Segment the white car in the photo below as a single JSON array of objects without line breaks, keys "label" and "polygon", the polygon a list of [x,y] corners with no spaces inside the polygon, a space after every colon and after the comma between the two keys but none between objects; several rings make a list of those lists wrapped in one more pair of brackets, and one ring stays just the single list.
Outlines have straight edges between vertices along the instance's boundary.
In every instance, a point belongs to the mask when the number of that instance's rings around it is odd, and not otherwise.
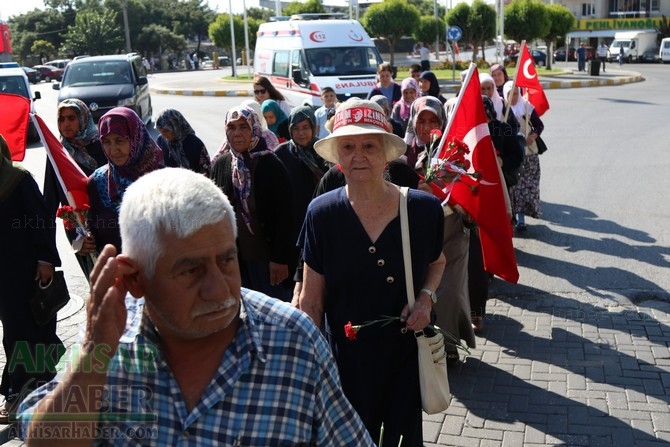
[{"label": "white car", "polygon": [[[0,71],[0,91],[4,93],[11,93],[20,95],[25,97],[31,101],[31,112],[35,114],[34,101],[41,98],[40,92],[36,91],[33,95],[29,81],[23,69],[19,68],[2,68]],[[39,135],[31,120],[30,123],[28,133],[28,142],[32,143],[39,140]]]}]

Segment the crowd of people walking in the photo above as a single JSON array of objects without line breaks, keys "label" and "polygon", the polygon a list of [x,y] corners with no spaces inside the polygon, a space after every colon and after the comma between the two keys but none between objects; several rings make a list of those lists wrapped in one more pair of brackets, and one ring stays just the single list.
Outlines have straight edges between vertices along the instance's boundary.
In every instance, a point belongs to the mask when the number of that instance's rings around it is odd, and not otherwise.
[{"label": "crowd of people walking", "polygon": [[[66,99],[58,107],[58,127],[63,145],[88,178],[89,209],[86,234],[67,231],[82,270],[92,287],[84,343],[107,343],[105,379],[71,369],[59,388],[54,381],[32,393],[20,408],[24,437],[50,412],[60,412],[52,397],[88,380],[111,386],[151,385],[161,405],[175,406],[158,421],[172,427],[158,437],[169,446],[193,423],[193,436],[210,436],[227,445],[250,445],[265,433],[303,446],[332,436],[345,446],[352,438],[360,445],[423,446],[416,344],[413,333],[435,322],[473,350],[483,329],[490,274],[484,270],[476,222],[459,206],[440,203],[424,177],[433,131],[444,131],[454,103],[442,95],[436,75],[415,65],[405,79],[396,83],[389,64],[379,65],[378,82],[365,99],[342,100],[344,92],[323,88],[321,108],[291,107],[267,77],[254,80],[254,98],[228,110],[222,123],[223,141],[212,159],[182,110],[164,109],[156,117],[157,139],[153,140],[141,119],[129,108],[118,107],[104,115],[96,126],[84,102]],[[16,411],[18,399],[53,378],[62,350],[54,319],[47,327],[35,328],[25,302],[40,281],[47,282],[60,262],[52,224],[45,231],[7,230],[10,219],[36,215],[53,220],[58,207],[68,202],[49,163],[42,197],[31,175],[9,161],[3,144],[0,185],[0,239],[25,255],[23,261],[4,264],[0,274],[22,279],[13,281],[13,300],[1,300],[5,354],[10,361],[18,343],[54,345],[48,370],[39,375],[4,368],[0,391],[6,398],[5,414]],[[540,164],[535,141],[545,126],[499,65],[480,77],[482,101],[508,195],[509,224],[519,235],[528,231],[527,217],[540,218]],[[413,312],[408,309],[398,213],[402,187],[409,187],[408,203],[412,248],[412,268],[416,302]],[[123,374],[123,367],[144,343],[155,346],[147,359],[156,375]],[[131,296],[144,298],[145,317],[133,320],[117,309]],[[119,352],[119,335],[134,321],[139,338]],[[457,344],[447,346],[449,365],[461,360]],[[220,428],[223,421],[240,419],[238,432]],[[342,328],[351,324],[362,326],[355,341]],[[308,405],[295,395],[296,388],[315,397]],[[398,317],[389,324],[365,325],[384,316]],[[127,424],[102,418],[102,425]],[[214,384],[231,390],[214,392]],[[94,266],[90,254],[100,256]]]}]

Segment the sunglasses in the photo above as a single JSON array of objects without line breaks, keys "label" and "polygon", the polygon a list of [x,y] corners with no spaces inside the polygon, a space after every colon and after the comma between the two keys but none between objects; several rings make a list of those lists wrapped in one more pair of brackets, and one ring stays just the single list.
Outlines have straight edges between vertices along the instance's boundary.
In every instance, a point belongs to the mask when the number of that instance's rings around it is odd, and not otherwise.
[{"label": "sunglasses", "polygon": [[267,90],[265,89],[260,89],[256,90],[253,90],[254,94],[258,95],[259,94],[265,94]]}]

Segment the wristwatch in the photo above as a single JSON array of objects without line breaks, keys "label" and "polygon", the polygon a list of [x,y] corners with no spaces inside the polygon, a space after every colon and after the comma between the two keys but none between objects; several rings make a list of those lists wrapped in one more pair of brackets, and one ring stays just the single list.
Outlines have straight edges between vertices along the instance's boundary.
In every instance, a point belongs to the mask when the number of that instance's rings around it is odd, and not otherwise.
[{"label": "wristwatch", "polygon": [[420,292],[424,292],[430,297],[433,304],[437,303],[437,296],[435,292],[427,288],[424,288],[420,290]]}]

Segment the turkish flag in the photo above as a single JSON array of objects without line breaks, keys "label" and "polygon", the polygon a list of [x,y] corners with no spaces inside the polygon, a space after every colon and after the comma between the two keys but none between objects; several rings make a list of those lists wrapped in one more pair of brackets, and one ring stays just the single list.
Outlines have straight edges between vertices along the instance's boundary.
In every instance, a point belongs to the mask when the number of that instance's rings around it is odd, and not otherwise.
[{"label": "turkish flag", "polygon": [[449,202],[459,204],[478,223],[485,270],[511,283],[517,283],[519,276],[512,240],[512,229],[505,202],[503,189],[505,185],[501,178],[501,172],[497,163],[496,153],[490,136],[487,118],[483,105],[478,72],[475,65],[471,64],[468,75],[460,92],[458,101],[441,143],[440,158],[449,151],[444,143],[456,139],[465,143],[471,151],[467,156],[471,161],[470,173],[476,172],[480,175],[477,179],[463,174],[460,179],[452,184]]},{"label": "turkish flag", "polygon": [[516,76],[516,86],[525,88],[528,101],[533,105],[539,116],[543,115],[550,107],[547,99],[538,77],[533,58],[532,58],[525,42],[523,43],[517,65]]},{"label": "turkish flag", "polygon": [[67,151],[62,144],[53,134],[41,118],[37,115],[33,115],[34,122],[46,151],[49,160],[55,172],[61,187],[66,194],[70,205],[75,209],[89,203],[87,184],[87,177],[73,158]]},{"label": "turkish flag", "polygon": [[13,161],[22,161],[25,155],[30,113],[30,100],[21,95],[5,93],[0,93],[0,134],[2,134],[7,142],[11,152]]}]

